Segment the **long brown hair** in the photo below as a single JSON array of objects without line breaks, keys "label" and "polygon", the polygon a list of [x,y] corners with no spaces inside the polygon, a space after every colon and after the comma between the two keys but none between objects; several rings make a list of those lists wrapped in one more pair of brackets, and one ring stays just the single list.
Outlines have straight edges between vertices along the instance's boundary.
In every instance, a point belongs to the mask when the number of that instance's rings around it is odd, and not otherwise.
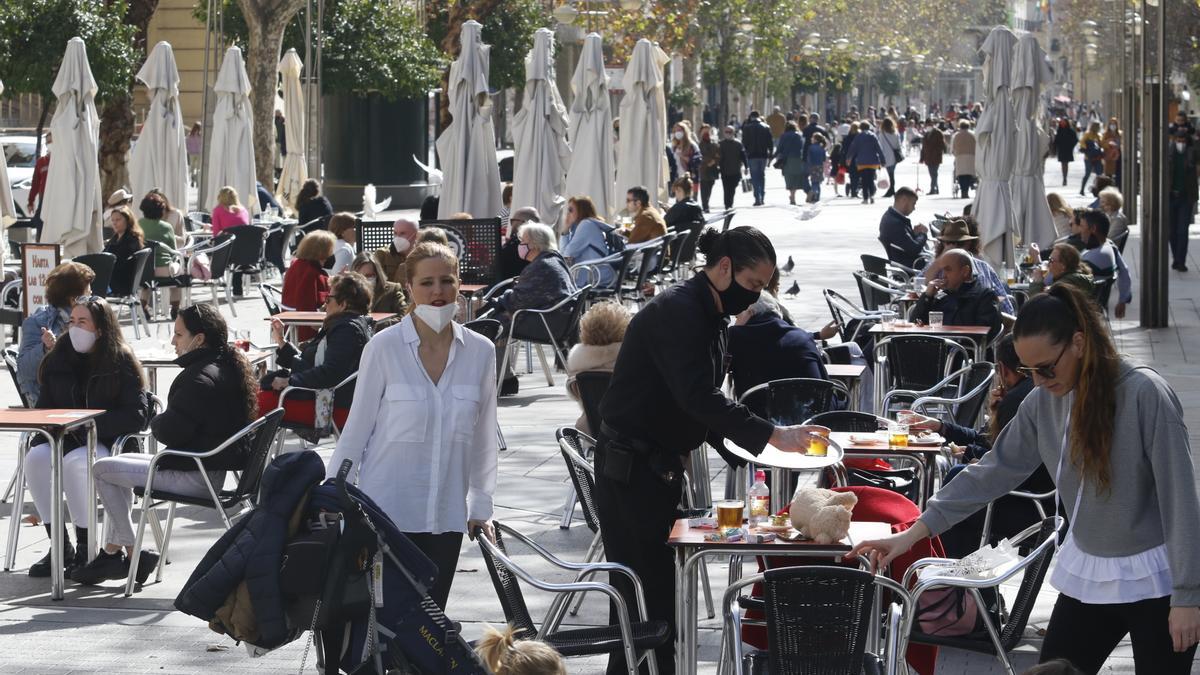
[{"label": "long brown hair", "polygon": [[[120,325],[111,307],[103,298],[94,295],[77,299],[76,304],[86,306],[98,334],[96,342],[90,352],[82,354],[76,351],[71,340],[62,338],[57,340],[54,347],[42,360],[38,373],[38,383],[44,385],[47,367],[65,360],[74,365],[84,361],[89,377],[102,374],[107,375],[124,367],[129,368],[136,374],[143,390],[146,382],[140,362],[124,339]],[[121,380],[117,377],[98,377],[97,382],[99,393],[106,398],[115,397]]]},{"label": "long brown hair", "polygon": [[1116,383],[1119,359],[1115,347],[1095,304],[1088,296],[1071,285],[1055,283],[1043,294],[1038,295],[1026,302],[1019,313],[1012,333],[1017,340],[1027,336],[1044,335],[1055,344],[1068,348],[1076,333],[1080,333],[1083,339],[1078,376],[1074,389],[1075,396],[1071,411],[1070,454],[1072,465],[1080,469],[1084,480],[1094,482],[1102,492],[1108,490],[1111,478],[1110,454],[1116,413]]},{"label": "long brown hair", "polygon": [[242,396],[247,424],[258,416],[258,398],[259,384],[253,368],[242,351],[229,345],[228,326],[220,312],[211,304],[197,303],[181,309],[178,314],[188,331],[194,335],[205,335],[203,347],[214,351],[218,359],[231,365],[241,378]]},{"label": "long brown hair", "polygon": [[[137,242],[139,250],[145,246],[145,235],[137,219],[130,208],[126,206],[121,206],[113,209],[112,213],[118,214],[125,219],[126,233],[134,237]],[[114,234],[114,240],[126,235],[119,235]]]}]

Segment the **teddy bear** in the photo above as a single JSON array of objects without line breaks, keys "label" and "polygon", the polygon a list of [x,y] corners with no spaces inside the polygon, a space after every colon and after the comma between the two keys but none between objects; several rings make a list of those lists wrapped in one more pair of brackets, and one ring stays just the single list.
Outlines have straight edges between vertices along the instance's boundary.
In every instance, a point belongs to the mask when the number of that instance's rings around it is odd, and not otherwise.
[{"label": "teddy bear", "polygon": [[805,536],[819,544],[829,544],[840,541],[848,535],[851,520],[851,512],[857,501],[857,496],[851,492],[836,492],[832,490],[820,488],[801,488],[795,492],[790,509],[790,516],[793,526]]}]

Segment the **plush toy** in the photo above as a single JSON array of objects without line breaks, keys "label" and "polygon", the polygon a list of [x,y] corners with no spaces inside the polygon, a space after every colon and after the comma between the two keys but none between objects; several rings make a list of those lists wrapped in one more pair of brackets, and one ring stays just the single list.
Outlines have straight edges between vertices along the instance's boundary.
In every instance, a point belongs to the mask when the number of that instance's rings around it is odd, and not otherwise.
[{"label": "plush toy", "polygon": [[793,526],[806,537],[820,544],[828,544],[840,541],[847,536],[851,520],[851,512],[857,501],[857,496],[851,492],[838,492],[821,488],[802,488],[795,493],[790,509],[790,516]]}]

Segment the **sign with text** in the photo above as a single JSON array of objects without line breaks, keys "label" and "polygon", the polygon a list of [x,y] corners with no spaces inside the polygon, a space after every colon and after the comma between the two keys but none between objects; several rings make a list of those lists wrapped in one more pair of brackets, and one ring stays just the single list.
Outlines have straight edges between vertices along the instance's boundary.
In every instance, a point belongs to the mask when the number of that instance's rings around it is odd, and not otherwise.
[{"label": "sign with text", "polygon": [[21,245],[22,265],[22,286],[24,302],[24,313],[26,317],[35,309],[47,303],[46,296],[46,287],[48,274],[59,264],[60,254],[58,245],[52,244],[35,244],[30,243]]}]

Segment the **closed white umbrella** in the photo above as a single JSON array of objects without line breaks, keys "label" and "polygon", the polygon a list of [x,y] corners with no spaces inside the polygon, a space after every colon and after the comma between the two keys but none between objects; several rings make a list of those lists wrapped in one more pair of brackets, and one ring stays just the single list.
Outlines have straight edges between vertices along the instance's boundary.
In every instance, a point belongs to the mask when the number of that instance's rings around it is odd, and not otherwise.
[{"label": "closed white umbrella", "polygon": [[98,252],[103,248],[102,223],[103,212],[98,160],[99,120],[94,101],[97,85],[92,75],[84,41],[77,37],[69,41],[52,90],[58,101],[50,125],[55,147],[48,171],[41,215],[44,222],[41,242],[60,244],[66,257]]},{"label": "closed white umbrella", "polygon": [[978,221],[984,257],[995,266],[1012,262],[1012,241],[1013,221],[1012,198],[1009,182],[1013,172],[1016,148],[1016,130],[1010,94],[1012,55],[1016,37],[1007,27],[998,26],[991,31],[981,48],[985,56],[983,71],[985,105],[977,126],[976,168],[980,182],[972,213]]},{"label": "closed white umbrella", "polygon": [[217,99],[214,115],[208,162],[207,193],[203,202],[208,211],[216,206],[218,193],[223,186],[231,186],[237,191],[243,206],[253,214],[259,212],[253,138],[252,110],[249,95],[252,86],[246,73],[241,50],[235,46],[227,50],[214,87]]},{"label": "closed white umbrella", "polygon": [[553,32],[546,28],[541,28],[535,34],[534,44],[526,58],[526,79],[521,110],[514,117],[514,170],[512,204],[515,208],[530,206],[537,208],[543,223],[556,223],[566,198],[564,194],[567,166],[569,162],[571,149],[566,140],[568,123],[565,109],[555,82],[555,73],[553,65]]},{"label": "closed white umbrella", "polygon": [[1046,140],[1042,130],[1042,107],[1040,102],[1043,85],[1053,80],[1053,74],[1044,51],[1034,36],[1028,32],[1019,38],[1013,52],[1012,97],[1016,128],[1016,148],[1013,175],[1010,182],[1014,221],[1019,238],[1018,246],[1035,242],[1044,247],[1051,246],[1057,235],[1052,216],[1045,198],[1044,171]]},{"label": "closed white umbrella", "polygon": [[285,130],[287,153],[283,160],[283,164],[276,192],[281,204],[290,209],[304,182],[307,178],[307,162],[305,150],[306,129],[305,104],[303,92],[300,80],[303,64],[294,48],[287,51],[278,65],[278,71],[282,77],[284,100]]},{"label": "closed white umbrella", "polygon": [[636,186],[645,186],[653,200],[665,201],[668,176],[666,157],[666,112],[663,85],[663,68],[670,59],[657,45],[644,38],[637,42],[631,59],[625,73],[623,85],[625,93],[620,106],[620,146],[617,167],[617,190],[624,191]]},{"label": "closed white umbrella", "polygon": [[186,211],[188,206],[188,176],[184,126],[179,103],[179,76],[171,45],[164,41],[156,45],[136,77],[148,87],[150,94],[150,105],[145,122],[131,155],[130,178],[133,195],[138,201],[153,188],[161,189],[172,205]]},{"label": "closed white umbrella", "polygon": [[[0,225],[6,227],[16,220],[15,207],[6,165],[6,157],[2,143],[0,143]],[[4,83],[0,80],[0,96],[4,90]],[[0,247],[0,259],[3,258],[5,247]]]},{"label": "closed white umbrella", "polygon": [[477,218],[497,217],[502,206],[493,121],[493,105],[488,92],[489,46],[482,44],[480,23],[470,20],[462,25],[460,39],[460,55],[451,65],[448,83],[449,109],[453,120],[435,143],[444,174],[444,180],[439,205],[439,218],[446,218],[458,212],[466,212]]},{"label": "closed white umbrella", "polygon": [[604,66],[601,35],[592,32],[586,37],[581,55],[571,81],[573,100],[571,105],[569,138],[573,149],[572,157],[580,157],[582,161],[571,161],[566,176],[566,195],[571,196],[587,196],[591,198],[600,216],[609,220],[620,208],[614,193],[615,162],[612,127],[612,113],[608,88],[608,79]]}]

